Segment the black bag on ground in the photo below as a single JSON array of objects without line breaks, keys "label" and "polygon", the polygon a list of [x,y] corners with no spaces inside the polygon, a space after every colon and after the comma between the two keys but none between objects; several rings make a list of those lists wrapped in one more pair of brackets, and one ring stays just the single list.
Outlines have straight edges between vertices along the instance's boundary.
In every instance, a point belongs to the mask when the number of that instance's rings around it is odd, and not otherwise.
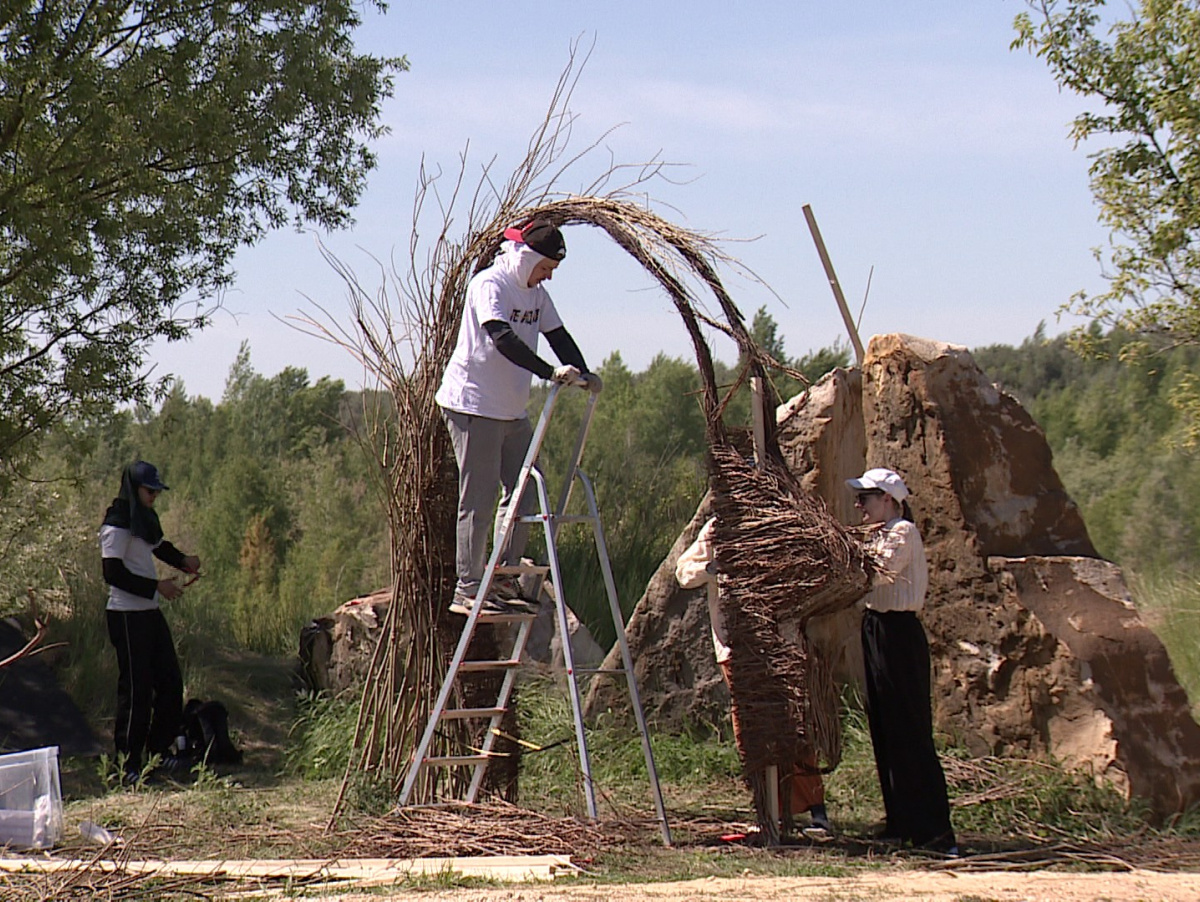
[{"label": "black bag on ground", "polygon": [[243,759],[243,752],[234,746],[228,731],[228,712],[224,705],[217,701],[204,701],[193,699],[186,703],[183,716],[184,734],[188,744],[188,751],[198,759],[210,764],[241,764]]}]

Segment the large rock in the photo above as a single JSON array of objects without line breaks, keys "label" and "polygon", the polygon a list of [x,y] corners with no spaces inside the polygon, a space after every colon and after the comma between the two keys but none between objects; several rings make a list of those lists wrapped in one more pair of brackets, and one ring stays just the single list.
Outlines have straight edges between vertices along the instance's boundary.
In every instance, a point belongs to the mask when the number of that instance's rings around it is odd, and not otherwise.
[{"label": "large rock", "polygon": [[1103,777],[1126,793],[1149,801],[1153,810],[1162,813],[1181,812],[1200,798],[1200,728],[1189,714],[1189,701],[1177,680],[1162,642],[1141,620],[1116,566],[1093,558],[1032,556],[1018,559],[994,557],[988,561],[1004,587],[1055,638],[1054,658],[1040,665],[1031,662],[1022,673],[1028,720],[1043,728],[1050,751],[1060,761]]},{"label": "large rock", "polygon": [[[541,585],[541,604],[537,617],[533,622],[526,646],[526,654],[530,659],[557,671],[565,668],[565,656],[559,628],[553,583],[544,580]],[[594,668],[600,665],[606,653],[593,638],[588,627],[579,620],[569,605],[566,610],[567,627],[573,662],[577,668]]]},{"label": "large rock", "polygon": [[[780,447],[795,475],[845,523],[857,519],[844,480],[871,466],[888,466],[904,474],[930,563],[930,593],[922,616],[932,647],[935,721],[939,729],[977,754],[1049,753],[1148,801],[1158,815],[1169,815],[1200,801],[1200,732],[1161,645],[1136,615],[1117,568],[1098,559],[1081,517],[1056,474],[1044,435],[1015,399],[996,388],[962,347],[899,334],[873,337],[861,371],[837,370],[778,410]],[[699,511],[649,585],[630,622],[629,639],[648,711],[662,725],[683,722],[725,700],[711,657],[704,606],[691,603],[673,582],[674,561],[708,514]],[[862,680],[857,610],[810,622],[808,631],[841,682]]]},{"label": "large rock", "polygon": [[[1159,643],[1137,618],[1117,568],[1099,560],[1078,511],[1056,474],[1044,435],[1015,399],[994,387],[963,347],[899,335],[873,337],[863,367],[863,410],[869,466],[889,466],[901,472],[913,493],[911,503],[930,561],[930,593],[923,619],[930,634],[936,723],[977,753],[1046,752],[1077,764],[1148,801],[1160,816],[1200,801],[1200,734]],[[1170,725],[1168,737],[1147,736],[1146,709]],[[1138,659],[1153,672],[1130,683],[1131,668]],[[996,569],[1001,558],[1023,558]]]},{"label": "large rock", "polygon": [[[305,681],[311,689],[335,694],[360,685],[367,674],[392,596],[390,588],[346,601],[330,614],[312,621],[301,633],[300,658]],[[547,581],[542,588],[542,604],[526,645],[526,655],[531,662],[560,669],[563,665],[562,643],[559,634],[552,586]],[[586,627],[569,608],[567,614],[573,657],[577,667],[595,667],[604,658],[604,652],[595,641]]]},{"label": "large rock", "polygon": [[1012,595],[1004,592],[986,562],[987,555],[1095,555],[1081,518],[1053,470],[1044,435],[1016,400],[992,386],[963,347],[900,335],[872,337],[863,366],[862,406],[867,445],[866,466],[886,466],[901,472],[912,493],[910,503],[927,550],[931,586],[922,618],[929,634],[934,665],[935,722],[978,755],[1016,750],[1046,751],[1043,737],[1008,696],[1023,689],[993,678],[996,667],[1008,672],[1045,656],[1047,639]]},{"label": "large rock", "polygon": [[[645,716],[656,728],[676,732],[705,728],[721,729],[728,719],[729,693],[715,660],[705,589],[683,590],[675,579],[675,567],[680,554],[693,542],[710,513],[707,497],[652,577],[626,626],[626,637],[634,663],[634,672]],[[629,715],[629,693],[624,675],[594,678],[584,704],[589,717],[609,711]],[[606,671],[623,668],[619,646],[614,645],[602,665]]]},{"label": "large rock", "polygon": [[844,487],[845,474],[859,475],[863,470],[866,454],[866,437],[862,414],[862,375],[857,369],[836,368],[807,390],[780,405],[777,411],[777,438],[784,460],[806,491],[824,500],[831,514],[843,524],[857,523],[860,518],[853,504],[854,498]]},{"label": "large rock", "polygon": [[336,694],[361,685],[367,675],[392,597],[392,590],[388,588],[347,601],[330,614],[314,620],[302,630],[299,655],[305,679],[311,689]]},{"label": "large rock", "polygon": [[[860,517],[844,484],[847,474],[859,475],[865,469],[866,439],[862,413],[862,378],[859,370],[836,368],[807,390],[780,405],[777,411],[777,439],[785,462],[799,479],[803,488],[824,501],[834,517],[844,524],[858,523]],[[854,606],[831,614],[814,617],[806,624],[806,634],[839,684],[863,685],[864,669],[860,638],[861,610]]]},{"label": "large rock", "polygon": [[975,364],[967,348],[904,335],[885,335],[872,337],[863,366],[863,410],[869,466],[887,466],[901,472],[916,497],[913,506],[932,529],[919,522],[927,544],[954,531],[970,541],[981,564],[986,555],[1096,555],[1077,507],[1072,503],[1054,469],[1045,435],[1015,398],[998,389]]}]

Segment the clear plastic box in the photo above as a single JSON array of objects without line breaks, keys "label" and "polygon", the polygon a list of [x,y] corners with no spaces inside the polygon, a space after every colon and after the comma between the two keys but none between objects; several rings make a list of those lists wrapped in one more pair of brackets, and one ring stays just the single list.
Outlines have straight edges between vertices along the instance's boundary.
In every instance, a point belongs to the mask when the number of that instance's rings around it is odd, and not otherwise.
[{"label": "clear plastic box", "polygon": [[0,755],[0,844],[22,849],[43,849],[52,847],[62,835],[63,826],[62,799],[58,758],[59,747],[55,746],[9,754]]}]

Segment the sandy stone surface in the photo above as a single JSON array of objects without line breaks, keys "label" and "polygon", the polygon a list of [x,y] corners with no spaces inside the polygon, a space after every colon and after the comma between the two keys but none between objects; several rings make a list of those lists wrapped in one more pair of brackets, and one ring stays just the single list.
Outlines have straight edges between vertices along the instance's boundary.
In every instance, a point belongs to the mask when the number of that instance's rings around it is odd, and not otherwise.
[{"label": "sandy stone surface", "polygon": [[340,902],[372,902],[413,897],[460,902],[590,902],[597,900],[681,902],[693,900],[826,900],[842,902],[906,899],[927,902],[1126,902],[1196,902],[1200,897],[1200,874],[1141,872],[1082,874],[1047,872],[1024,874],[985,872],[958,873],[896,870],[842,878],[820,877],[772,877],[712,878],[668,883],[585,886],[524,885],[505,888],[468,889],[388,895],[380,890],[369,895],[352,893],[335,897]]}]

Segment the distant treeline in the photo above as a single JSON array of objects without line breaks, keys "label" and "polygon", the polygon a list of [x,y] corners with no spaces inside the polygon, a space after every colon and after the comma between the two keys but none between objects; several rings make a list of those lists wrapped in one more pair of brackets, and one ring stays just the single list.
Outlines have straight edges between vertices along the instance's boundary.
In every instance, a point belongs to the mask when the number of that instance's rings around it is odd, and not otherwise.
[{"label": "distant treeline", "polygon": [[1198,411],[1196,377],[1200,370],[1200,349],[1188,346],[1149,352],[1144,344],[1121,332],[1090,335],[1090,354],[1082,358],[1063,337],[1045,339],[1042,328],[1016,348],[999,344],[974,351],[974,358],[992,379],[1020,400],[1047,434],[1055,468],[1081,510],[1090,534],[1100,554],[1142,577],[1172,576],[1200,571],[1200,448],[1197,444]]},{"label": "distant treeline", "polygon": [[[95,536],[124,464],[140,456],[160,465],[170,489],[159,502],[167,535],[180,547],[204,558],[204,576],[176,607],[175,617],[233,646],[275,654],[293,650],[303,623],[354,596],[387,585],[388,536],[362,424],[363,398],[334,380],[310,382],[304,369],[289,368],[270,378],[256,374],[243,347],[218,402],[191,396],[179,385],[157,406],[66,425],[43,437],[40,465],[8,495],[0,525],[0,598],[5,611],[25,608],[28,599],[76,625],[79,636],[102,645],[104,590]],[[975,351],[976,359],[994,380],[1021,399],[1047,433],[1061,477],[1079,504],[1100,552],[1135,571],[1196,569],[1200,526],[1200,465],[1189,443],[1187,389],[1197,368],[1197,352],[1182,348],[1131,362],[1118,359],[1131,343],[1117,335],[1098,341],[1108,358],[1083,360],[1061,338],[1046,339],[1040,331],[1017,347],[993,346]],[[636,374],[614,353],[599,367],[605,383],[584,462],[595,483],[622,605],[628,614],[705,489],[704,422],[698,399],[700,379],[693,362],[661,355]],[[568,597],[602,642],[611,639],[601,582],[586,535],[563,530],[562,545]],[[841,344],[788,361],[774,322],[760,310],[753,329],[764,345],[812,381],[849,359]],[[547,444],[544,461],[552,477],[568,455],[583,397],[567,397]],[[788,377],[778,385],[785,399],[803,384]],[[744,397],[730,408],[733,420],[749,418]],[[719,366],[718,380],[732,383],[733,367]]]}]

